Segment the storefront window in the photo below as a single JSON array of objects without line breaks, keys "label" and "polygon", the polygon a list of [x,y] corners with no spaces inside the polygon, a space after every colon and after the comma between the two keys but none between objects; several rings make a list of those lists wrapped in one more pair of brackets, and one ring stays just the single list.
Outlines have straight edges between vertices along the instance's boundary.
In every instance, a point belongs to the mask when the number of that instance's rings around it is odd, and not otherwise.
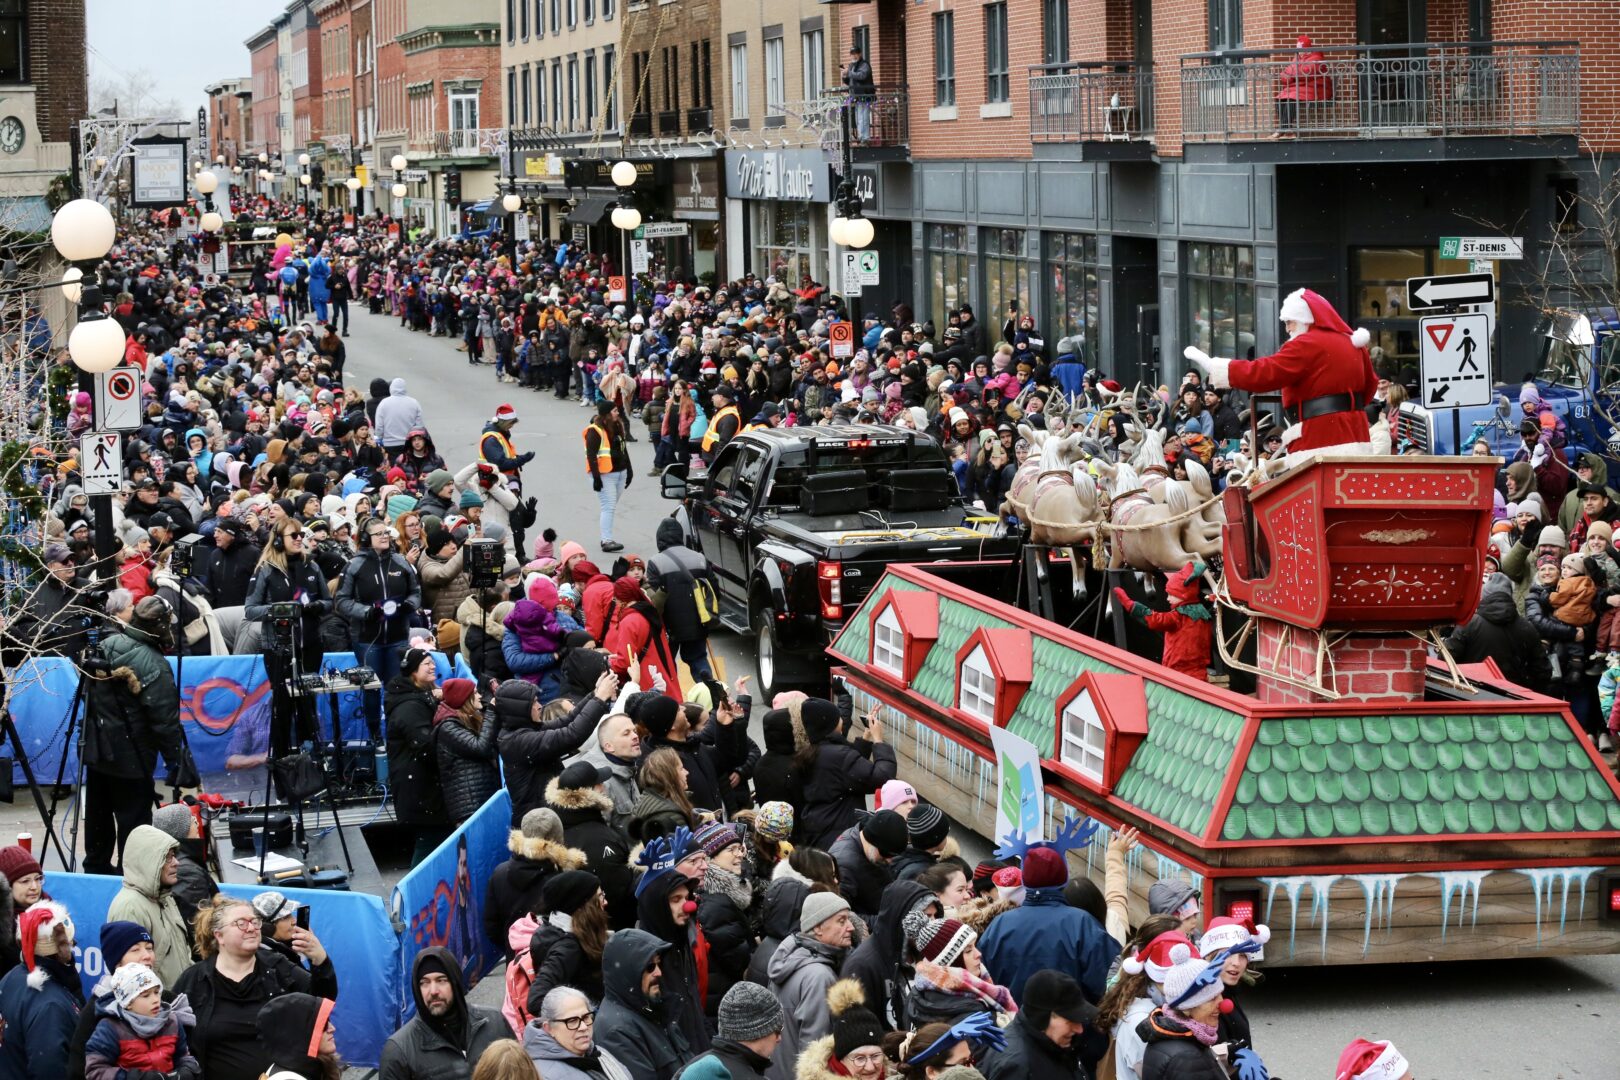
[{"label": "storefront window", "polygon": [[1412,381],[1418,360],[1418,314],[1407,311],[1406,280],[1411,277],[1470,273],[1468,261],[1441,259],[1437,248],[1352,248],[1353,300],[1352,325],[1363,327],[1372,335],[1371,356],[1379,373],[1394,376],[1399,372],[1408,381]]},{"label": "storefront window", "polygon": [[949,311],[958,309],[968,299],[969,277],[969,261],[966,227],[957,225],[929,224],[926,232],[929,284],[929,309],[922,316],[935,320],[937,326],[944,326]]},{"label": "storefront window", "polygon": [[1064,233],[1047,233],[1046,238],[1046,335],[1051,355],[1056,357],[1056,342],[1064,337],[1076,337],[1080,345],[1079,354],[1088,367],[1095,367],[1100,329],[1100,299],[1096,235],[1092,234]]},{"label": "storefront window", "polygon": [[984,255],[985,305],[983,318],[988,325],[999,327],[1011,312],[1009,305],[1016,301],[1019,315],[1030,311],[1031,281],[1033,261],[1027,257],[1025,230],[992,228],[983,230],[981,247]]},{"label": "storefront window", "polygon": [[754,237],[756,260],[762,274],[775,276],[791,289],[796,287],[804,276],[814,277],[814,230],[812,224],[812,213],[823,209],[817,204],[760,201],[752,203],[754,210]]},{"label": "storefront window", "polygon": [[1256,356],[1254,260],[1252,247],[1216,244],[1190,243],[1185,246],[1186,261],[1188,340],[1213,356],[1251,360]]}]

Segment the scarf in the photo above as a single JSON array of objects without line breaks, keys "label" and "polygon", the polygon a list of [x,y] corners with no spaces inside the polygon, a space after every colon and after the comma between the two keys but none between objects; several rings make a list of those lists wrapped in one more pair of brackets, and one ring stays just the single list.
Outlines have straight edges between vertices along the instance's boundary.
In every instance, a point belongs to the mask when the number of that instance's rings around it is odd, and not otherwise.
[{"label": "scarf", "polygon": [[119,1019],[128,1026],[135,1035],[143,1039],[152,1039],[162,1035],[172,1020],[184,1027],[195,1027],[196,1019],[185,993],[180,993],[166,1008],[160,1008],[158,1015],[149,1017],[133,1013],[121,1006],[116,1008]]},{"label": "scarf", "polygon": [[1002,1012],[1016,1014],[1018,1009],[1009,990],[988,979],[973,975],[963,968],[943,966],[931,961],[919,960],[915,967],[914,988],[919,989],[935,989],[957,996],[974,996]]},{"label": "scarf", "polygon": [[741,911],[746,912],[753,902],[752,890],[740,875],[710,863],[706,869],[703,885],[703,892],[727,897],[733,901]]},{"label": "scarf", "polygon": [[1170,1008],[1166,1008],[1163,1013],[1177,1024],[1183,1027],[1203,1044],[1207,1046],[1213,1046],[1218,1040],[1218,1030],[1216,1026],[1202,1023],[1181,1014]]}]

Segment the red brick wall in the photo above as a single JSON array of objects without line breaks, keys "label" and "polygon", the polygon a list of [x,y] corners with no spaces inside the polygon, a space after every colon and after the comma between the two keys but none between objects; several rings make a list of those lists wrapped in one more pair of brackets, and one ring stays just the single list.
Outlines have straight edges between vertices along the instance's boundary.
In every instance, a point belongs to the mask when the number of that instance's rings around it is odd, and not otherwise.
[{"label": "red brick wall", "polygon": [[28,27],[28,67],[30,80],[37,90],[35,101],[36,120],[43,140],[49,142],[67,141],[72,126],[88,115],[87,59],[85,44],[86,26],[86,0],[29,0],[27,5]]},{"label": "red brick wall", "polygon": [[276,38],[272,35],[268,42],[250,53],[252,101],[253,149],[255,158],[259,149],[266,149],[273,156],[279,151],[281,144],[277,120],[279,105],[279,89],[275,66],[278,50]]},{"label": "red brick wall", "polygon": [[[1322,667],[1324,682],[1330,678],[1342,701],[1422,701],[1426,682],[1427,656],[1423,643],[1411,636],[1352,635],[1335,643]],[[1274,620],[1258,619],[1258,667],[1310,682],[1315,680],[1319,634],[1290,627]],[[1264,674],[1258,678],[1257,695],[1262,702],[1308,704],[1326,700],[1308,691]]]},{"label": "red brick wall", "polygon": [[443,88],[444,80],[481,79],[479,107],[479,127],[499,127],[504,121],[503,89],[499,45],[493,43],[487,46],[470,46],[433,49],[407,56],[405,64],[406,84],[412,84],[432,79],[436,85],[433,96],[435,128],[441,131],[450,130],[448,97]]},{"label": "red brick wall", "polygon": [[[354,79],[353,75],[355,43],[352,33],[350,6],[345,3],[331,5],[321,13],[315,48],[321,68],[320,93],[322,103],[321,132],[327,134],[349,132],[353,126],[352,116]],[[326,47],[345,28],[350,29],[345,60],[328,70]],[[339,110],[348,110],[350,115],[344,117]]]},{"label": "red brick wall", "polygon": [[1583,131],[1583,152],[1620,150],[1620,37],[1620,23],[1613,0],[1566,0],[1557,4],[1534,0],[1494,0],[1492,11],[1492,36],[1497,40],[1579,40],[1581,58],[1581,116]]}]

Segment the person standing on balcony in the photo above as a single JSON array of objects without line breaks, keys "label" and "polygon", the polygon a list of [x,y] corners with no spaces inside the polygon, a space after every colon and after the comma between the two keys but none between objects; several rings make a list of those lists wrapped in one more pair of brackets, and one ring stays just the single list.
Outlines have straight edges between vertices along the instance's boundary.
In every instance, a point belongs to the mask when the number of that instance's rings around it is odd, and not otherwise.
[{"label": "person standing on balcony", "polygon": [[864,58],[861,48],[855,45],[850,51],[851,60],[844,70],[842,78],[848,92],[849,101],[854,110],[855,136],[859,143],[864,144],[870,141],[871,113],[876,91],[870,62]]},{"label": "person standing on balcony", "polygon": [[[1302,33],[1296,40],[1298,54],[1294,62],[1286,66],[1278,75],[1276,99],[1279,130],[1275,137],[1298,135],[1300,128],[1300,103],[1327,101],[1333,98],[1333,80],[1324,54],[1316,49],[1310,36]],[[1309,124],[1312,120],[1312,108],[1308,103],[1305,107],[1305,119]]]}]

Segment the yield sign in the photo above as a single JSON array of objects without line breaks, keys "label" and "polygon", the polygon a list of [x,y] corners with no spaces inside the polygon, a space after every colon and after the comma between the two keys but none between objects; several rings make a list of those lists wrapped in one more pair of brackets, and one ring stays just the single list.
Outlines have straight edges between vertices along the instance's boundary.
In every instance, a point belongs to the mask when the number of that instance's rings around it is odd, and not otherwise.
[{"label": "yield sign", "polygon": [[1423,328],[1433,342],[1436,352],[1444,352],[1455,325],[1451,323],[1427,323]]}]

